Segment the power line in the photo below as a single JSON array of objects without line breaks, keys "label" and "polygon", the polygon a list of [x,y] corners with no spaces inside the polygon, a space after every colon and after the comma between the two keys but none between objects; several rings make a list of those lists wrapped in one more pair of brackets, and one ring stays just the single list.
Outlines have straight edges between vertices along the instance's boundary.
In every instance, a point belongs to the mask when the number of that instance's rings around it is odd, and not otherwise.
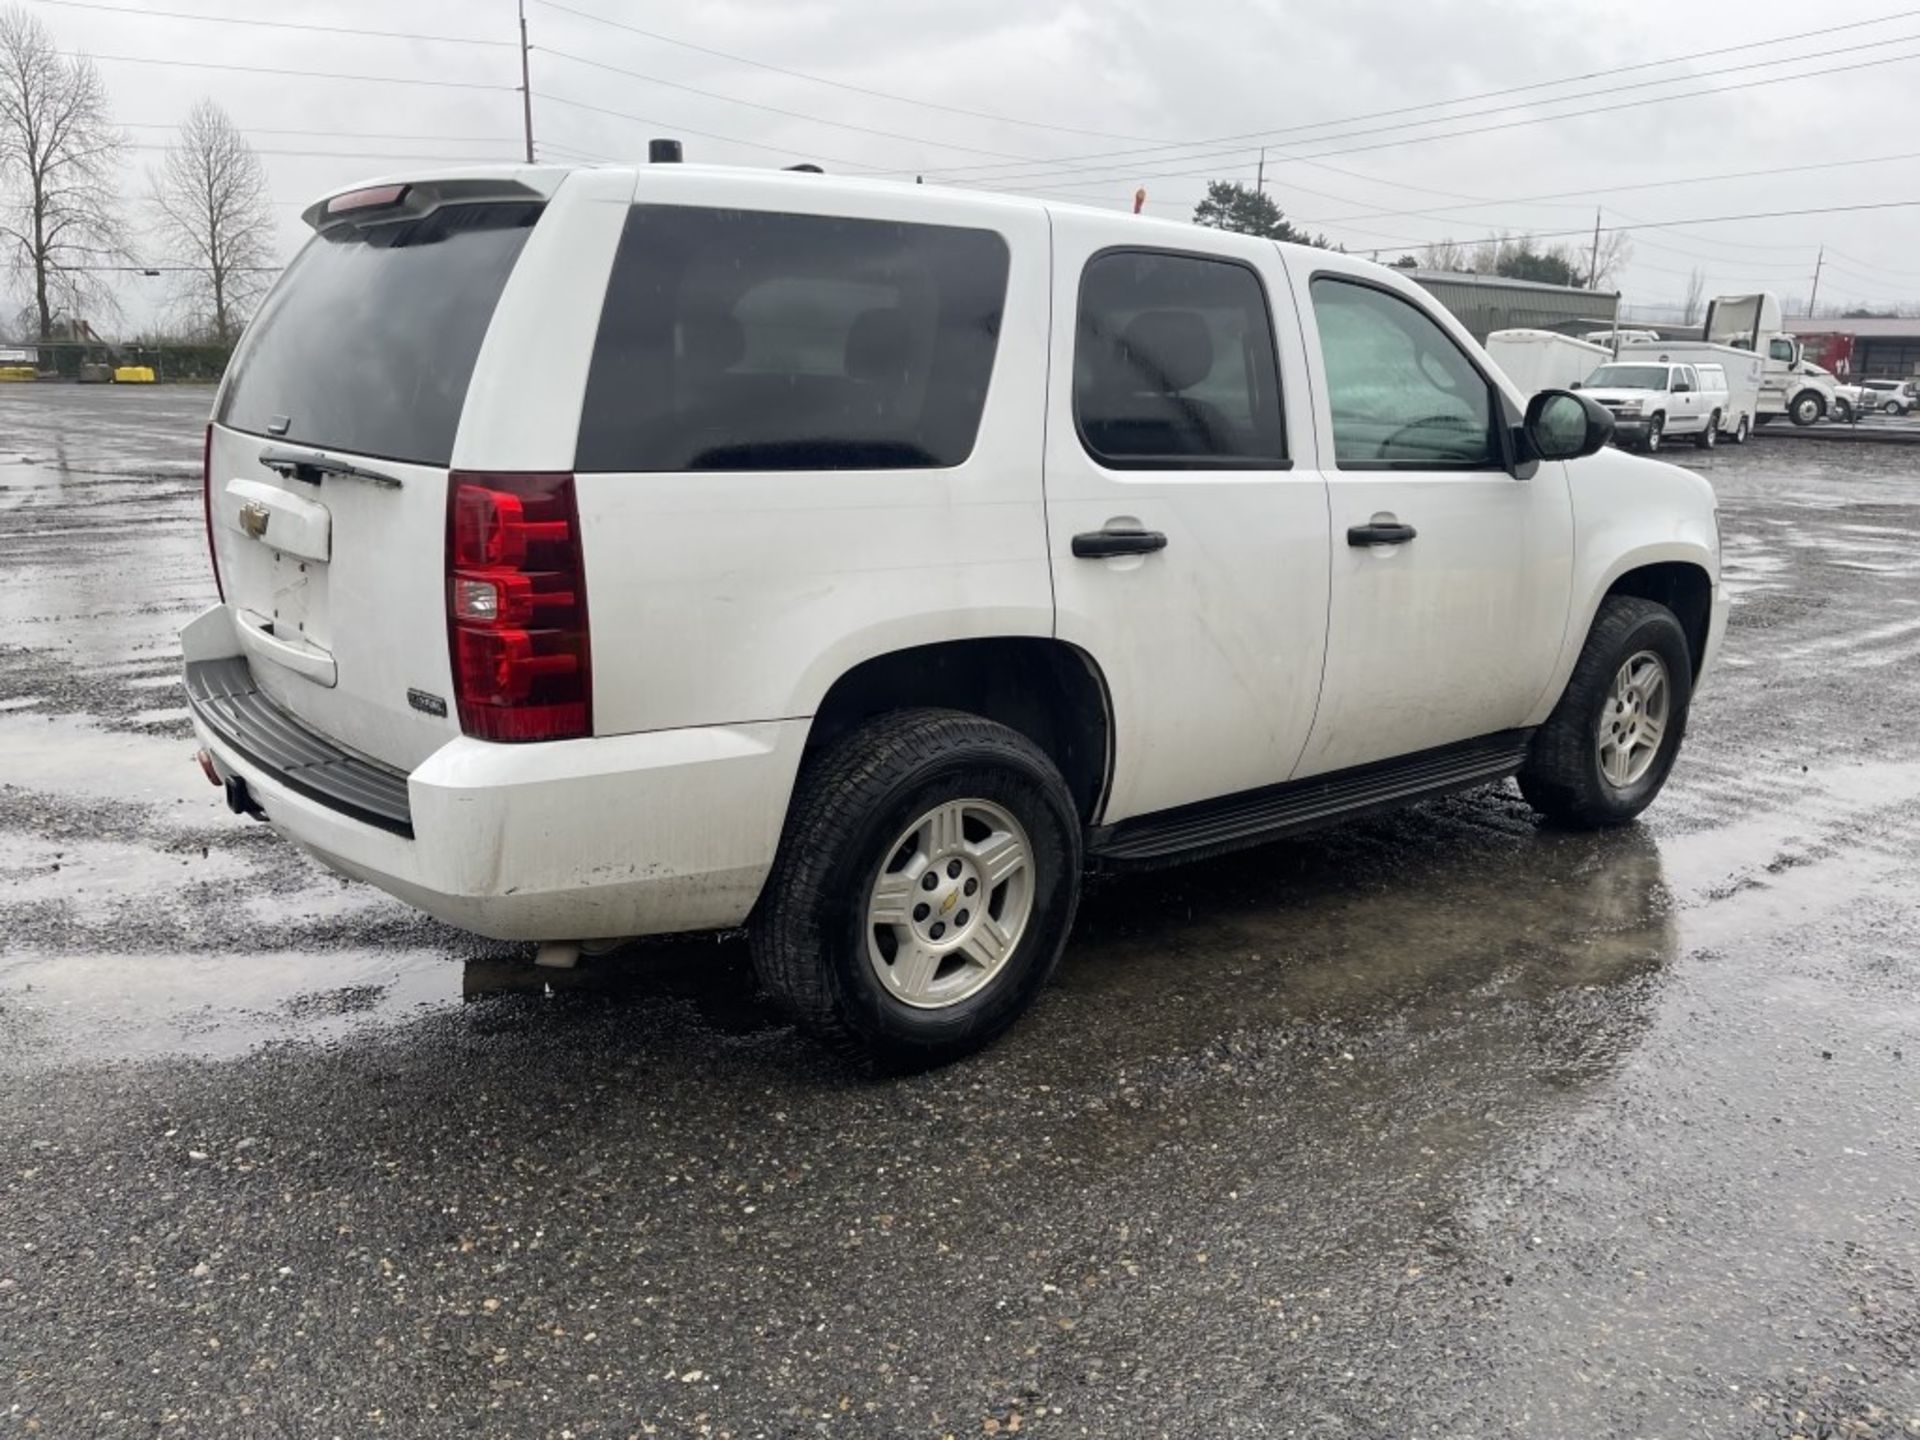
[{"label": "power line", "polygon": [[543,7],[644,37],[648,39],[766,71],[870,97],[1013,126],[1094,137],[1148,142],[1154,138],[1028,120],[997,113],[969,109],[868,88],[697,44],[547,0],[533,0]]},{"label": "power line", "polygon": [[[1304,157],[1281,156],[1281,162],[1293,160],[1311,161],[1319,158],[1446,140],[1680,100],[1716,96],[1739,90],[1919,59],[1919,53],[1859,62],[1790,76],[1765,78],[1706,90],[1655,97],[1522,120],[1431,135],[1416,135],[1324,152]],[[1151,172],[1118,171],[1098,179],[1058,181],[1060,187],[1069,188],[1120,181],[1207,176],[1213,174],[1212,168]],[[991,184],[990,178],[974,184],[973,188],[988,188],[1019,193],[1021,186]],[[1248,150],[1219,152],[1223,155],[1248,155]]]},{"label": "power line", "polygon": [[[1707,96],[1919,59],[1920,54],[1906,54],[1807,71],[1792,75],[1768,77],[1694,91],[1650,97],[1584,109],[1524,118],[1469,129],[1430,134],[1404,135],[1391,139],[1303,156],[1281,155],[1276,161],[1308,160],[1462,137]],[[1079,173],[1090,167],[1070,165],[1065,170],[1044,170],[1009,176],[960,173],[996,167],[966,167],[943,169],[940,173],[952,183],[992,184],[997,188],[1015,189],[998,183],[1003,180],[1023,181]],[[1489,115],[1525,106],[1500,106],[1477,112],[1316,137],[1296,143],[1303,145],[1328,144],[1404,128],[1414,124],[1439,124]],[[1188,170],[1155,172],[1115,166],[1091,167],[1115,172],[1101,179],[1132,175],[1141,178],[1178,178],[1207,172]],[[1920,35],[1909,35],[1890,41],[1843,47],[1790,58],[1797,61],[1879,48],[1885,44],[1920,40]],[[1705,79],[1786,61],[1769,61],[1647,83],[1668,84],[1682,80]],[[1168,159],[1171,163],[1179,163],[1248,153],[1248,147],[1242,147]],[[1557,103],[1616,92],[1603,90],[1551,98],[1543,103]],[[1100,183],[1092,180],[1072,183]]]},{"label": "power line", "polygon": [[884,129],[835,120],[731,96],[609,64],[546,46],[536,46],[536,53],[652,84],[814,124],[876,136],[892,141],[919,144],[967,153],[995,156],[1022,164],[1044,163],[1045,157],[1022,156]]},{"label": "power line", "polygon": [[[385,133],[331,130],[289,129],[243,125],[239,127],[245,135],[280,135],[325,138],[401,141],[414,142],[449,142],[512,145],[515,137]],[[140,122],[116,121],[117,126],[132,129],[151,129],[172,131],[180,129],[179,122]]]},{"label": "power line", "polygon": [[[1885,24],[1919,15],[1919,9],[1874,18],[1626,65],[1442,100],[1272,130],[1184,141],[1159,140],[1142,150],[1111,151],[1059,158],[1063,161],[1097,159],[1171,149],[1193,148],[1232,140],[1318,129],[1550,88],[1811,38],[1821,38],[1841,31]],[[571,7],[554,0],[533,0],[544,7],[670,45],[795,78],[877,98],[1001,123],[1063,132],[1106,135],[1110,138],[1141,140],[1146,138],[1022,120],[1001,114],[973,110],[862,87],[683,40]],[[1667,83],[1695,77],[1678,76],[1650,84]],[[982,170],[1002,167],[963,167]]]},{"label": "power line", "polygon": [[1461,204],[1432,206],[1424,209],[1378,210],[1328,218],[1317,223],[1335,224],[1351,220],[1400,217],[1431,217],[1435,212],[1502,204],[1538,204],[1574,196],[1593,196],[1639,190],[1708,183],[1747,178],[1769,178],[1779,175],[1818,170],[1822,172],[1844,166],[1858,166],[1920,159],[1920,152],[1907,152],[1898,155],[1820,162],[1661,180],[1633,182],[1619,185],[1586,187],[1581,189],[1502,199],[1472,199]]},{"label": "power line", "polygon": [[[651,128],[657,132],[698,136],[728,144],[767,151],[792,160],[798,152],[792,147],[775,146],[762,142],[700,130],[677,123],[594,105],[560,96],[547,91],[537,91],[539,98],[550,103],[624,120]],[[811,158],[844,167],[850,173],[870,172],[872,168],[863,162],[812,152]]]},{"label": "power line", "polygon": [[[254,154],[287,157],[352,159],[378,161],[402,161],[459,164],[463,165],[516,163],[517,157],[504,156],[427,154],[394,152],[287,149],[266,147],[252,147]],[[165,151],[174,147],[157,142],[131,142],[125,148],[144,151]]]},{"label": "power line", "polygon": [[421,34],[245,17],[211,15],[99,3],[95,0],[37,0],[41,4],[150,18],[191,21],[414,41],[489,46],[509,46],[514,42],[470,37]]},{"label": "power line", "polygon": [[517,92],[517,86],[441,80],[431,78],[374,76],[244,65],[206,61],[62,51],[56,52],[69,59],[208,69],[306,78],[478,90]]},{"label": "power line", "polygon": [[[1170,142],[1143,150],[1121,150],[1060,157],[1064,161],[1081,161],[1147,154],[1157,150],[1190,149],[1235,141],[1271,142],[1271,137],[1322,129],[1456,105],[1613,76],[1634,71],[1833,34],[1843,30],[1883,24],[1920,15],[1920,11],[1906,11],[1867,20],[1738,45],[1707,50],[1585,74],[1473,94],[1440,101],[1270,129],[1234,133],[1191,142]],[[1881,41],[1764,61],[1752,61],[1712,71],[1674,76],[1569,95],[1551,96],[1524,104],[1500,106],[1485,110],[1384,127],[1380,130],[1409,128],[1414,125],[1438,124],[1506,110],[1527,108],[1528,104],[1550,104],[1666,84],[1671,84],[1876,47],[1898,41]],[[1302,145],[1323,143],[1351,136],[1337,135],[1314,137],[1297,142]],[[999,166],[957,167],[968,170],[995,170],[1007,168]],[[1166,157],[1178,159],[1198,157]]]},{"label": "power line", "polygon": [[[1647,229],[1668,229],[1676,226],[1728,223],[1745,221],[1866,212],[1920,207],[1920,199],[1912,199],[1726,215],[1720,215],[1655,222],[1638,222],[1598,227],[1602,233],[1634,232]],[[1552,231],[1530,231],[1526,239],[1552,239],[1592,235],[1594,226]],[[1496,234],[1456,243],[1468,245],[1504,238]],[[1393,243],[1428,243],[1398,238]]]}]

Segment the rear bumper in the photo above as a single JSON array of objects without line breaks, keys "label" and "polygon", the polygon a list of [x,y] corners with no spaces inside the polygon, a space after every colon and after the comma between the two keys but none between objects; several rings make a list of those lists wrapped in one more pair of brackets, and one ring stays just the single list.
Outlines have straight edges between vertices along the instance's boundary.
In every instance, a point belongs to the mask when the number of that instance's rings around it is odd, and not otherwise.
[{"label": "rear bumper", "polygon": [[[509,940],[593,939],[730,927],[745,921],[771,867],[808,728],[804,719],[520,745],[453,739],[404,778],[405,827],[349,803],[338,791],[349,788],[278,760],[198,698],[192,704],[194,727],[223,773],[240,777],[270,826],[340,873],[366,881],[457,927]],[[190,626],[186,647],[191,663],[209,659],[209,633],[227,619],[217,607]],[[282,710],[254,721],[301,728],[303,743],[329,744]],[[347,765],[382,770],[332,747]]]}]

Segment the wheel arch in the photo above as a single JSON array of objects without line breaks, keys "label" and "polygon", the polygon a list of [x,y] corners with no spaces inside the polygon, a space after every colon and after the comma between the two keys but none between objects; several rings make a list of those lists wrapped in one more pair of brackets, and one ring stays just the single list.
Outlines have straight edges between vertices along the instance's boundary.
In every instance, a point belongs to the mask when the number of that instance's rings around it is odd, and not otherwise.
[{"label": "wheel arch", "polygon": [[1711,517],[1703,517],[1708,528],[1700,535],[1691,524],[1672,536],[1635,545],[1617,555],[1611,564],[1578,581],[1557,666],[1526,724],[1543,724],[1563,693],[1605,599],[1618,593],[1655,600],[1674,609],[1688,638],[1689,653],[1696,681],[1712,657],[1716,559],[1711,543]]},{"label": "wheel arch", "polygon": [[1685,631],[1694,675],[1699,675],[1705,660],[1712,610],[1713,582],[1705,566],[1689,560],[1663,560],[1640,565],[1616,576],[1600,597],[1601,602],[1614,595],[1632,596],[1658,602],[1673,612]]},{"label": "wheel arch", "polygon": [[1061,640],[1030,636],[1003,636],[925,643],[872,656],[848,668],[827,689],[813,715],[806,746],[811,753],[864,722],[894,710],[925,707],[959,710],[1007,725],[1039,745],[1061,771],[1084,823],[1094,824],[1102,810],[1112,772],[1113,736],[1112,707],[1104,675],[1091,655]]}]

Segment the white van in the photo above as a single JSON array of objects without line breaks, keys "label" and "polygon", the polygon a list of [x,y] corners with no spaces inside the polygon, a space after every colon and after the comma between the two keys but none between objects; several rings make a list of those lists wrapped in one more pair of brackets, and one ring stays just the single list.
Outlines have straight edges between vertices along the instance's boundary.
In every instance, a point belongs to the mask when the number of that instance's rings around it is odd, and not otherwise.
[{"label": "white van", "polygon": [[1035,200],[804,174],[668,165],[599,168],[513,167],[406,176],[326,198],[304,212],[315,232],[251,324],[218,394],[206,444],[206,523],[222,600],[183,631],[187,690],[204,768],[230,801],[331,865],[472,931],[551,945],[747,925],[763,985],[834,1048],[894,1067],[951,1060],[999,1034],[1046,983],[1074,920],[1084,868],[1124,870],[1227,850],[1512,775],[1542,814],[1575,826],[1626,822],[1661,790],[1727,618],[1713,491],[1696,475],[1607,450],[1607,413],[1565,391],[1523,397],[1449,314],[1397,271],[1324,250]]}]

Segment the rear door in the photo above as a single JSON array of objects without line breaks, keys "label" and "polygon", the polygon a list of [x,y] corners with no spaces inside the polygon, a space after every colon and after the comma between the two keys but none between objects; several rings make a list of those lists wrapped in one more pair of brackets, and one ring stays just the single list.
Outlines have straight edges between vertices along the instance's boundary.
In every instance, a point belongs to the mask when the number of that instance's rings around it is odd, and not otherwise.
[{"label": "rear door", "polygon": [[1284,780],[1292,771],[1313,721],[1325,644],[1328,557],[1326,491],[1315,466],[1307,377],[1285,276],[1271,242],[1210,236],[1204,248],[1171,248],[1164,230],[1145,243],[1114,245],[1122,233],[1100,218],[1063,211],[1054,213],[1053,335],[1046,432],[1047,515],[1059,637],[1093,655],[1108,683],[1113,709],[1114,774],[1105,817],[1109,822]]},{"label": "rear door", "polygon": [[[468,397],[496,315],[525,262],[548,270],[566,222],[561,171],[524,171],[496,180],[426,181],[343,197],[310,213],[319,231],[290,266],[247,331],[216,403],[209,443],[209,524],[224,594],[256,679],[283,707],[342,744],[385,763],[409,770],[459,730],[451,702],[444,567],[448,472],[457,462]],[[596,257],[576,236],[571,265],[590,270]],[[522,418],[531,430],[545,424],[536,395]]]}]

